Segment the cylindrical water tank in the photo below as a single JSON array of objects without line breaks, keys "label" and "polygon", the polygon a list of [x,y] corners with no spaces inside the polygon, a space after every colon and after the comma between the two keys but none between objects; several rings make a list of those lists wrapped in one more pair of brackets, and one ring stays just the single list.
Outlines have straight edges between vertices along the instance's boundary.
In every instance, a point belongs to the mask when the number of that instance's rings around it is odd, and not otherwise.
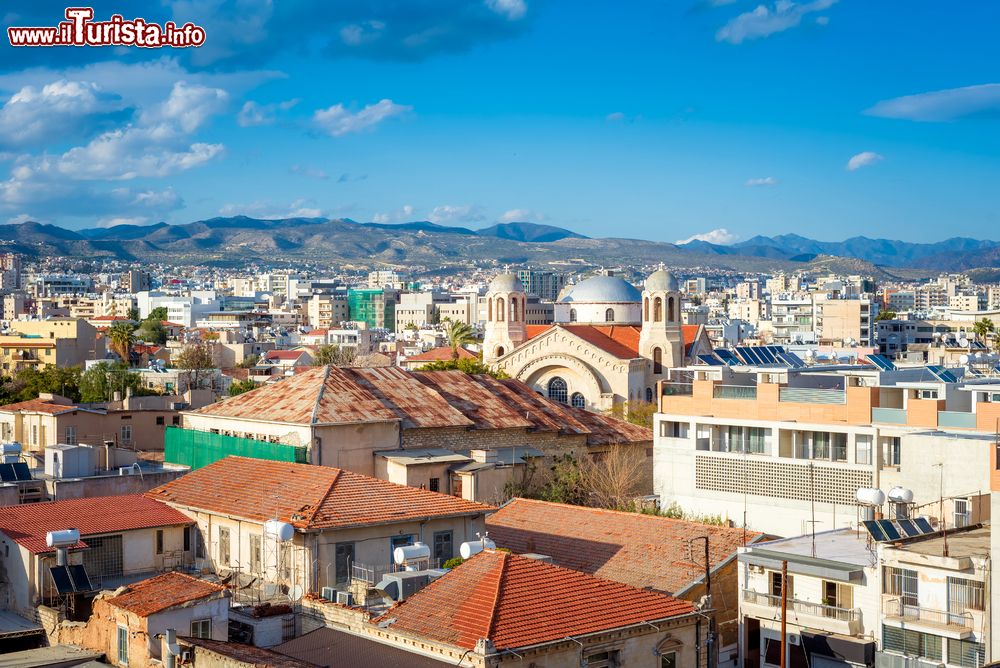
[{"label": "cylindrical water tank", "polygon": [[80,542],[80,532],[76,529],[65,529],[67,530],[51,531],[46,534],[46,543],[48,547],[53,548],[73,546]]},{"label": "cylindrical water tank", "polygon": [[0,455],[7,455],[11,456],[18,455],[22,452],[22,445],[18,442],[14,441],[0,444]]},{"label": "cylindrical water tank", "polygon": [[460,547],[460,556],[464,559],[468,559],[476,554],[483,551],[485,549],[493,549],[496,547],[493,541],[488,538],[478,541],[470,541],[462,543]]},{"label": "cylindrical water tank", "polygon": [[856,498],[859,503],[863,505],[880,506],[885,503],[886,498],[885,494],[881,490],[873,488],[859,488],[856,493]]},{"label": "cylindrical water tank", "polygon": [[888,493],[888,499],[894,503],[913,503],[914,495],[912,490],[897,486],[892,488]]},{"label": "cylindrical water tank", "polygon": [[430,548],[426,543],[416,542],[414,544],[395,548],[393,555],[394,561],[398,566],[407,562],[422,560],[430,558]]},{"label": "cylindrical water tank", "polygon": [[265,521],[264,530],[265,535],[274,539],[280,542],[288,542],[294,537],[294,527],[289,523],[274,519]]}]

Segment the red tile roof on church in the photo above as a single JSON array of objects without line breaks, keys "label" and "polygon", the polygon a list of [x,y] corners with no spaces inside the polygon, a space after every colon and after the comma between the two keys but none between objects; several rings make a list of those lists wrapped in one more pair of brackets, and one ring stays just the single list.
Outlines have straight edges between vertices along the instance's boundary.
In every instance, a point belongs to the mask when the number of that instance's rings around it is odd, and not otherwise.
[{"label": "red tile roof on church", "polygon": [[700,542],[691,547],[691,538],[709,536],[709,560],[714,568],[732,559],[741,545],[755,542],[763,535],[755,532],[664,517],[515,498],[486,520],[490,535],[499,547],[509,549],[516,553],[539,553],[551,556],[556,564],[641,588],[647,588],[665,593],[678,594],[701,578],[704,573],[703,547]]},{"label": "red tile roof on church", "polygon": [[517,555],[490,550],[478,554],[401,603],[396,605],[375,621],[394,631],[401,631],[472,651],[480,638],[490,639],[497,650],[522,648],[545,643],[563,641],[568,637],[614,630],[636,624],[673,618],[694,613],[692,603],[663,594],[644,590]]},{"label": "red tile roof on church", "polygon": [[[639,356],[639,339],[641,331],[641,327],[634,325],[610,325],[606,326],[568,323],[560,323],[556,325],[530,325],[526,327],[527,336],[529,340],[544,333],[555,326],[560,327],[619,359],[633,359]],[[698,336],[700,325],[682,325],[681,330],[683,340],[685,344],[685,353],[689,352],[690,347],[695,341]]]}]

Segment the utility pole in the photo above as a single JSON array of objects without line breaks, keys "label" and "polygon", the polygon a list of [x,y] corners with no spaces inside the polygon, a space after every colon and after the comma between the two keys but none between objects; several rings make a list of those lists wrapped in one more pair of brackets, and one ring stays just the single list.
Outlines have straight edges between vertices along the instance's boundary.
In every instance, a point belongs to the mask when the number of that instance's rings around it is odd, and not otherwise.
[{"label": "utility pole", "polygon": [[781,580],[781,620],[780,633],[781,637],[780,646],[780,668],[786,668],[787,640],[786,629],[787,607],[787,598],[788,594],[787,585],[787,561],[782,561]]},{"label": "utility pole", "polygon": [[[707,668],[715,668],[717,664],[717,651],[714,647],[715,643],[715,615],[713,610],[711,616],[708,617],[708,628],[706,636],[707,660]],[[692,538],[689,543],[699,540],[704,540],[704,578],[706,589],[706,595],[709,607],[712,607],[711,582],[711,566],[709,550],[709,537],[706,535]]]}]

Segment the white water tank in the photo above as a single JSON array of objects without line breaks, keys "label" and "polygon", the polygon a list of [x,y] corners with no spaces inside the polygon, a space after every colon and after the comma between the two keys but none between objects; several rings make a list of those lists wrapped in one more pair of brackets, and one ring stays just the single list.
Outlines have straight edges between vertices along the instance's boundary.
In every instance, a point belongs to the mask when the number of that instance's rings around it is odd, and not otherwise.
[{"label": "white water tank", "polygon": [[8,455],[19,455],[22,451],[22,447],[20,443],[15,441],[7,442],[0,444],[0,454],[7,456]]},{"label": "white water tank", "polygon": [[395,548],[393,555],[394,561],[397,565],[401,565],[405,563],[429,559],[431,554],[430,547],[426,544],[421,542],[417,542],[412,544]]},{"label": "white water tank", "polygon": [[913,502],[914,496],[913,491],[908,489],[897,486],[892,488],[888,493],[888,499],[894,503],[899,503],[908,504]]},{"label": "white water tank", "polygon": [[287,542],[293,539],[294,533],[294,528],[291,524],[275,519],[271,519],[264,522],[264,532],[265,536],[270,537],[280,542]]},{"label": "white water tank", "polygon": [[873,506],[880,506],[884,504],[887,496],[881,490],[873,488],[859,488],[856,493],[856,498],[859,504]]},{"label": "white water tank", "polygon": [[491,539],[487,538],[477,541],[470,541],[462,543],[460,547],[460,556],[464,559],[468,559],[486,549],[495,549],[496,545]]},{"label": "white water tank", "polygon": [[67,529],[65,530],[51,531],[46,534],[46,543],[49,548],[69,547],[75,545],[80,542],[80,532],[76,529]]}]

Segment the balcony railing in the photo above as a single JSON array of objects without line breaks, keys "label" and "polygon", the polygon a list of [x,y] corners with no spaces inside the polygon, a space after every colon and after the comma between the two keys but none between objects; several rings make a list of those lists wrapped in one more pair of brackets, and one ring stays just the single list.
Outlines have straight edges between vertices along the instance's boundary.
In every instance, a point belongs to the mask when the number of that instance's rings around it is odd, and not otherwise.
[{"label": "balcony railing", "polygon": [[876,423],[895,424],[906,424],[907,418],[905,409],[899,408],[886,408],[876,407],[872,409],[872,422]]},{"label": "balcony railing", "polygon": [[713,391],[713,398],[720,399],[756,400],[757,396],[757,390],[756,386],[724,385],[715,385]]},{"label": "balcony railing", "polygon": [[781,387],[779,391],[779,401],[784,402],[827,404],[842,404],[846,403],[846,393],[842,390],[832,389]]},{"label": "balcony railing", "polygon": [[[799,600],[789,598],[787,602],[787,610],[803,614],[818,617],[822,617],[844,622],[860,622],[860,609],[850,609]],[[743,602],[752,604],[777,608],[781,608],[781,596],[743,589]]]},{"label": "balcony railing", "polygon": [[883,613],[886,618],[892,618],[901,619],[911,623],[916,622],[942,627],[959,627],[966,630],[974,630],[974,621],[970,612],[957,613],[926,608],[916,605],[905,604],[901,598],[893,598],[885,601]]},{"label": "balcony railing", "polygon": [[977,414],[957,411],[938,411],[938,427],[965,428],[976,428],[977,424]]},{"label": "balcony railing", "polygon": [[692,391],[693,385],[690,383],[668,383],[666,382],[662,384],[662,392],[663,396],[668,396],[677,395],[688,396],[692,395]]}]

